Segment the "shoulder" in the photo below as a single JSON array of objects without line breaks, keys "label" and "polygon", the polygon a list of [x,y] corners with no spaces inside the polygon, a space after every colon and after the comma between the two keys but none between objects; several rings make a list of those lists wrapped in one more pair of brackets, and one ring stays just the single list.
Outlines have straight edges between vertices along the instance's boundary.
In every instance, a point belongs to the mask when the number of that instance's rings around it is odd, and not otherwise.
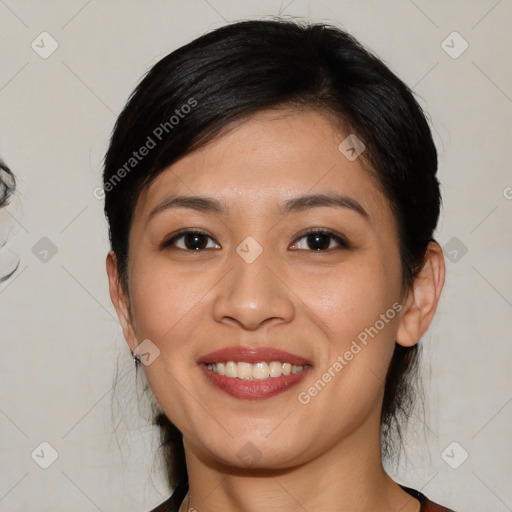
[{"label": "shoulder", "polygon": [[414,497],[419,501],[421,505],[420,512],[456,512],[452,510],[431,501],[422,493],[414,489],[401,485],[402,489],[404,490]]},{"label": "shoulder", "polygon": [[169,498],[150,511],[151,512],[178,512],[180,506],[188,491],[188,483],[186,482],[177,487]]}]

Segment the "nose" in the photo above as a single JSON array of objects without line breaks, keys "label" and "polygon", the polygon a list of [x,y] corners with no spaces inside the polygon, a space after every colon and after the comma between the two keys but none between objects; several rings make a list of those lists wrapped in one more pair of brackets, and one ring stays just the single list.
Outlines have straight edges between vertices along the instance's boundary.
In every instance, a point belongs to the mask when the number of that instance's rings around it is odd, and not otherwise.
[{"label": "nose", "polygon": [[218,322],[235,324],[243,329],[252,331],[259,329],[266,323],[288,323],[294,318],[295,308],[292,298],[293,294],[286,283],[287,279],[279,265],[272,261],[270,250],[264,250],[256,260],[251,262],[246,261],[235,252],[230,259],[232,264],[231,270],[218,286],[213,306],[213,317]]}]

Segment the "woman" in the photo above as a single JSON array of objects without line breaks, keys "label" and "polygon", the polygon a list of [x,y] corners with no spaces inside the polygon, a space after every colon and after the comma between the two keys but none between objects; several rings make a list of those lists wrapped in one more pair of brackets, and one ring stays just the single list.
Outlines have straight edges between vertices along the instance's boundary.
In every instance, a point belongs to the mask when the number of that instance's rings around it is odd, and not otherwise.
[{"label": "woman", "polygon": [[383,469],[381,453],[388,453],[410,411],[419,340],[431,323],[444,282],[444,255],[433,237],[440,206],[436,151],[425,116],[407,87],[386,66],[349,35],[333,26],[276,21],[237,22],[206,34],[162,59],[146,74],[117,120],[104,165],[105,212],[109,223],[111,248],[107,261],[111,297],[136,364],[140,364],[160,409],[156,419],[162,431],[173,495],[155,511],[359,511],[446,511],[417,491],[398,485]]}]

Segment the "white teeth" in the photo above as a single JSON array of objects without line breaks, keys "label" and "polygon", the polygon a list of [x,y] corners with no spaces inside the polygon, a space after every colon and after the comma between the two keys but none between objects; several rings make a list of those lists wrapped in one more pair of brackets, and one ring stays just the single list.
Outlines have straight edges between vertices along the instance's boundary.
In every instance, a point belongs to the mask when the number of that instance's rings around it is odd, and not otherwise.
[{"label": "white teeth", "polygon": [[238,374],[237,369],[237,365],[234,361],[229,361],[225,363],[225,376],[229,377],[236,378]]},{"label": "white teeth", "polygon": [[206,365],[209,370],[224,376],[232,378],[237,378],[245,380],[263,380],[269,378],[275,378],[284,375],[296,374],[304,370],[304,366],[300,365],[292,365],[289,363],[283,363],[279,361],[273,361],[269,363],[265,362],[259,362],[254,364],[243,362],[226,361],[228,362],[210,363]]},{"label": "white teeth", "polygon": [[252,371],[252,375],[253,379],[262,380],[268,378],[270,373],[269,366],[266,362],[258,362],[253,366]]},{"label": "white teeth", "polygon": [[251,379],[252,377],[252,366],[250,363],[242,362],[238,362],[237,365],[237,377],[243,379]]},{"label": "white teeth", "polygon": [[269,373],[270,377],[277,377],[281,376],[283,372],[282,367],[283,366],[280,362],[276,361],[272,361],[269,365]]}]

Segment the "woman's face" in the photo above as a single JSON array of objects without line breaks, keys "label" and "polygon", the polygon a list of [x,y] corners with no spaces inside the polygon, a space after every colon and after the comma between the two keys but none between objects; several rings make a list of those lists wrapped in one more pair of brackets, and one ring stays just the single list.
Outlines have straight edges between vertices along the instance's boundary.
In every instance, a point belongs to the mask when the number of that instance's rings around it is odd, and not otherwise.
[{"label": "woman's face", "polygon": [[[132,323],[123,331],[132,350],[145,339],[143,365],[151,390],[170,420],[182,431],[187,448],[211,464],[284,468],[310,461],[347,440],[377,438],[386,371],[391,360],[401,316],[401,272],[396,223],[387,200],[360,160],[337,148],[348,135],[340,133],[325,115],[311,111],[273,111],[261,112],[163,171],[139,198],[130,237],[128,262]],[[281,363],[305,363],[302,372],[272,377],[291,368]],[[339,203],[296,198],[314,195],[339,196]],[[169,203],[176,195],[190,198],[193,202]],[[314,229],[327,230],[333,234],[307,235]],[[225,365],[222,377],[222,365],[206,367],[206,363],[236,363]],[[237,364],[262,361],[269,366]],[[231,352],[209,355],[222,349],[235,349]],[[196,230],[203,232],[197,236],[182,233]],[[272,348],[289,354],[271,353]]]}]

